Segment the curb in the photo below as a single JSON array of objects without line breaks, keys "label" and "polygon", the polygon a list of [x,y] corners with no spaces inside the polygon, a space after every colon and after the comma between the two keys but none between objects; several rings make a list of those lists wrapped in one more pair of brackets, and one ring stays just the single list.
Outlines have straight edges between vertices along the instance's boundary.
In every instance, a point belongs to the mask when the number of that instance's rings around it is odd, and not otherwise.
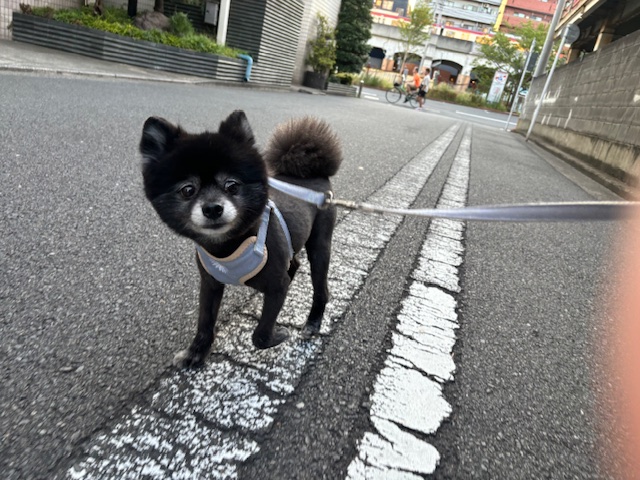
[{"label": "curb", "polygon": [[194,81],[175,79],[170,79],[158,77],[150,77],[113,73],[98,72],[75,70],[56,69],[43,67],[28,67],[5,65],[0,65],[0,71],[10,71],[20,73],[40,73],[60,75],[70,75],[96,77],[111,78],[145,81],[152,81],[169,83],[192,84],[209,83],[209,81],[198,80]]}]

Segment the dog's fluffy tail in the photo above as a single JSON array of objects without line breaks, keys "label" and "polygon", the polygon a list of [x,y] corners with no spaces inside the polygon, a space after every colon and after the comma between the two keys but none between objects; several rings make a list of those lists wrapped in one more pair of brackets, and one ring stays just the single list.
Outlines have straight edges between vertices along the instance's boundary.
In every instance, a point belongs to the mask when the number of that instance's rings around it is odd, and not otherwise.
[{"label": "dog's fluffy tail", "polygon": [[326,122],[314,117],[303,117],[305,118],[291,120],[276,127],[264,154],[271,175],[281,174],[301,178],[332,177],[338,170],[342,161],[342,153],[340,143],[336,134]]}]

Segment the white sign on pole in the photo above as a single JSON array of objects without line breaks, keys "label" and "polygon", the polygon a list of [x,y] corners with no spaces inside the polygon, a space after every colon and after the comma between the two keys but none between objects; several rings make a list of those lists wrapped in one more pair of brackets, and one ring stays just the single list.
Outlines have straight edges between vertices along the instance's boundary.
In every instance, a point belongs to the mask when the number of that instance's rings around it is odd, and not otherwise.
[{"label": "white sign on pole", "polygon": [[487,98],[487,103],[494,103],[499,101],[502,95],[508,77],[508,73],[499,70],[495,73]]}]

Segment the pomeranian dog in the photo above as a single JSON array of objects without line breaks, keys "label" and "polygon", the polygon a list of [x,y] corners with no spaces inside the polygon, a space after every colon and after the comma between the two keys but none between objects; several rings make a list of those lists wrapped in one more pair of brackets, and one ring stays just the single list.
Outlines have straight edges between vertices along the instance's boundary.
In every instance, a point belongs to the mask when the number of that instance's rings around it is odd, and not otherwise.
[{"label": "pomeranian dog", "polygon": [[253,132],[243,111],[235,111],[221,122],[218,131],[191,134],[161,118],[151,117],[144,124],[140,147],[145,194],[163,222],[176,232],[195,241],[197,263],[200,274],[199,315],[196,335],[188,349],[178,352],[173,363],[181,368],[202,365],[212,346],[216,321],[226,283],[246,285],[264,293],[262,314],[252,335],[253,344],[260,349],[274,347],[288,338],[287,328],[275,324],[290,285],[299,264],[297,255],[304,246],[310,263],[313,292],[312,306],[302,333],[307,339],[319,331],[328,297],[327,278],[336,213],[335,206],[320,208],[269,188],[268,179],[270,175],[279,180],[321,192],[331,191],[330,177],[337,172],[342,160],[341,148],[337,136],[326,122],[310,117],[290,121],[277,127],[264,153],[256,148]]}]

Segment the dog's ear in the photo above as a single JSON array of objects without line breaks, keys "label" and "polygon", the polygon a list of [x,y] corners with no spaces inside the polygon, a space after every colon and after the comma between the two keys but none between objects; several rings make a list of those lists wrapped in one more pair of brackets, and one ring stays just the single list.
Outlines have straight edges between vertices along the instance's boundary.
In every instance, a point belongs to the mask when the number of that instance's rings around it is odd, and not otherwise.
[{"label": "dog's ear", "polygon": [[255,139],[247,118],[245,114],[242,110],[236,110],[231,114],[220,124],[219,133],[232,138],[242,143],[247,143],[251,145],[255,144]]},{"label": "dog's ear", "polygon": [[171,150],[176,139],[184,133],[181,128],[172,124],[164,119],[156,117],[149,117],[144,123],[142,136],[139,148],[143,158],[143,163],[155,161],[162,157],[165,153]]}]

